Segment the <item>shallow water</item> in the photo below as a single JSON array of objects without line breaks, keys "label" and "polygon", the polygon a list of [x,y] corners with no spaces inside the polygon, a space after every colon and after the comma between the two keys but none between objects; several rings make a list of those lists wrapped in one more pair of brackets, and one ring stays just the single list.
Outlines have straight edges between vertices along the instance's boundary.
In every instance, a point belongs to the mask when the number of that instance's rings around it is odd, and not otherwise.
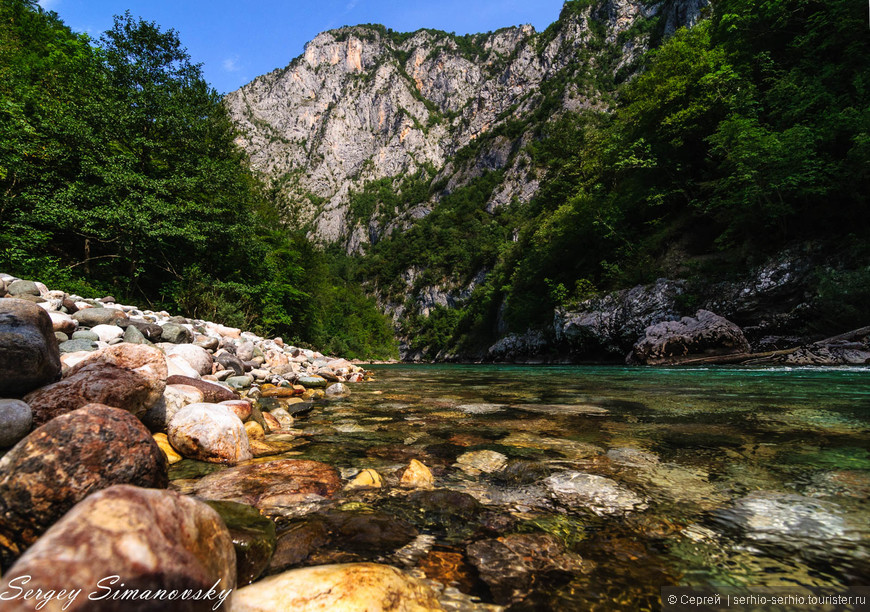
[{"label": "shallow water", "polygon": [[[870,562],[870,368],[807,369],[645,369],[621,367],[449,366],[372,366],[376,382],[355,385],[350,400],[317,407],[295,424],[311,440],[293,456],[324,461],[342,470],[346,479],[362,468],[375,468],[395,486],[394,473],[414,457],[433,469],[437,488],[471,494],[482,506],[459,511],[456,499],[444,498],[424,503],[393,486],[377,492],[345,493],[338,510],[367,512],[407,521],[420,532],[413,544],[396,551],[389,546],[315,554],[304,563],[373,559],[417,569],[472,596],[518,610],[588,610],[659,609],[661,586],[838,586],[868,584]],[[529,561],[487,542],[507,534],[555,535],[559,549]],[[610,498],[575,496],[572,478],[614,491]],[[485,450],[501,454],[477,454],[480,465],[462,454]],[[578,472],[608,478],[604,480],[566,474]]]}]

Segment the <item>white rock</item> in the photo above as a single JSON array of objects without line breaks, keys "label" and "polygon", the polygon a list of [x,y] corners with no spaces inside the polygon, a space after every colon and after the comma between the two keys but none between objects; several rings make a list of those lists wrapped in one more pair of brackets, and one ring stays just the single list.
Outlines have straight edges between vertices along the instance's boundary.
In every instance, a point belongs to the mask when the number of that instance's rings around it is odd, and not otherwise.
[{"label": "white rock", "polygon": [[117,326],[102,324],[92,327],[91,331],[99,336],[101,342],[108,343],[123,336],[124,330]]},{"label": "white rock", "polygon": [[153,431],[165,431],[169,422],[181,409],[189,405],[204,402],[204,395],[198,388],[188,385],[177,384],[179,385],[167,385],[164,391],[163,396],[142,418],[143,423]]},{"label": "white rock", "polygon": [[253,458],[247,434],[241,421],[228,407],[217,404],[197,403],[186,406],[178,411],[170,421],[168,427],[168,437],[171,444],[180,454],[186,457],[210,462],[235,464]]},{"label": "white rock", "polygon": [[191,378],[199,379],[200,375],[198,371],[191,366],[181,355],[166,355],[166,362],[169,376],[178,375],[185,376]]},{"label": "white rock", "polygon": [[199,375],[206,375],[212,373],[213,357],[204,348],[191,344],[183,344],[179,345],[172,345],[166,352],[167,356],[178,356],[188,363]]}]

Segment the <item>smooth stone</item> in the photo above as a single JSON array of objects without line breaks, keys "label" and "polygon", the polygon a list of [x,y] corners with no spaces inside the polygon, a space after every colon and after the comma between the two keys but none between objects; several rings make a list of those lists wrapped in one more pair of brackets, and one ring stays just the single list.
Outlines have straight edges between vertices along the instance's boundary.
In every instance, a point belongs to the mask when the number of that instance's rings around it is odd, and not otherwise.
[{"label": "smooth stone", "polygon": [[236,355],[240,360],[245,361],[249,361],[253,359],[255,351],[255,347],[253,342],[248,341],[240,343],[236,347]]},{"label": "smooth stone", "polygon": [[115,325],[97,325],[91,328],[91,333],[95,334],[100,341],[108,343],[123,336],[124,330]]},{"label": "smooth stone", "polygon": [[214,360],[226,369],[232,370],[235,376],[243,376],[245,373],[245,367],[243,362],[236,356],[226,351],[222,351],[214,355]]},{"label": "smooth stone", "polygon": [[545,533],[513,534],[491,540],[483,540],[472,543],[467,548],[467,554],[472,564],[476,566],[483,581],[487,583],[496,602],[502,605],[521,601],[534,587],[537,577],[546,572],[556,571],[574,573],[584,573],[590,571],[592,566],[575,553],[569,552],[561,541],[553,535]]},{"label": "smooth stone", "polygon": [[272,612],[276,610],[291,610],[295,612],[349,612],[353,611],[378,612],[396,611],[409,612],[443,611],[435,590],[420,580],[412,577],[391,566],[368,563],[326,565],[293,570],[267,578],[237,591],[234,598],[234,612]]},{"label": "smooth stone", "polygon": [[58,343],[59,344],[60,344],[69,340],[69,338],[65,333],[61,332],[54,332],[55,338],[57,339]]},{"label": "smooth stone", "polygon": [[459,456],[456,461],[458,468],[471,475],[478,475],[481,473],[490,473],[497,472],[505,467],[508,462],[508,458],[504,455],[495,451],[489,450],[481,450],[468,452]]},{"label": "smooth stone", "polygon": [[68,336],[74,333],[78,326],[77,321],[67,314],[59,312],[48,312],[49,316],[51,320],[53,329],[56,332],[62,332]]},{"label": "smooth stone", "polygon": [[246,375],[244,376],[236,376],[230,377],[226,379],[226,383],[233,389],[244,389],[249,387],[253,384],[254,380],[253,376]]},{"label": "smooth stone", "polygon": [[265,429],[269,432],[279,431],[282,427],[279,421],[273,416],[267,412],[263,412],[262,415],[264,421],[266,425]]},{"label": "smooth stone", "polygon": [[100,338],[98,334],[90,330],[78,330],[73,333],[71,337],[74,340],[86,340],[96,342],[100,340]]},{"label": "smooth stone", "polygon": [[237,570],[237,585],[242,586],[250,584],[262,574],[269,565],[276,548],[276,527],[273,521],[262,516],[257,509],[247,505],[228,501],[212,501],[205,502],[221,516],[229,531],[236,552]]},{"label": "smooth stone", "polygon": [[319,376],[302,376],[297,379],[296,383],[303,386],[308,389],[312,389],[325,388],[327,385],[327,380]]},{"label": "smooth stone", "polygon": [[165,358],[168,372],[168,376],[181,376],[198,379],[200,375],[189,363],[180,356],[176,355],[167,355]]},{"label": "smooth stone", "polygon": [[240,399],[238,400],[229,400],[218,402],[222,405],[226,406],[243,422],[247,421],[251,418],[253,409],[252,403],[246,399]]},{"label": "smooth stone", "polygon": [[343,551],[347,550],[368,556],[388,554],[410,543],[420,534],[412,524],[394,515],[368,509],[333,512],[321,515]]},{"label": "smooth stone", "polygon": [[317,370],[317,376],[323,378],[329,382],[336,383],[340,381],[338,377],[330,368],[326,367],[322,367]]},{"label": "smooth stone", "polygon": [[142,416],[142,421],[151,431],[165,431],[168,424],[178,411],[188,405],[206,402],[203,393],[195,387],[188,385],[167,385],[160,400]]},{"label": "smooth stone", "polygon": [[120,344],[96,351],[71,368],[63,380],[30,393],[24,398],[33,410],[35,424],[40,425],[61,414],[69,412],[90,403],[100,403],[124,409],[138,417],[142,416],[161,399],[165,388],[167,372],[163,354],[156,348],[143,345]]},{"label": "smooth stone", "polygon": [[130,484],[147,487],[164,488],[168,485],[167,460],[147,429],[130,413],[113,407],[92,404],[56,418],[38,428],[21,441],[0,460],[0,559],[4,567],[77,503],[92,493],[115,484]]},{"label": "smooth stone", "polygon": [[265,385],[261,390],[261,397],[266,398],[297,399],[304,392],[304,388],[299,389],[292,387],[276,387],[272,385]]},{"label": "smooth stone", "polygon": [[506,406],[501,404],[479,403],[473,404],[464,404],[456,406],[456,409],[468,414],[494,414],[503,411]]},{"label": "smooth stone", "polygon": [[408,466],[404,471],[401,477],[400,483],[402,487],[413,488],[422,488],[431,487],[434,483],[434,477],[430,469],[422,463],[415,459],[411,459]]},{"label": "smooth stone", "polygon": [[348,490],[362,488],[383,488],[383,480],[380,474],[376,470],[368,468],[369,469],[364,469],[344,488]]},{"label": "smooth stone", "polygon": [[270,377],[271,373],[267,370],[259,369],[252,369],[249,374],[257,381],[263,381]]},{"label": "smooth stone", "polygon": [[115,325],[120,320],[128,318],[122,311],[114,308],[85,308],[78,311],[71,315],[81,326],[92,327],[99,325]]},{"label": "smooth stone", "polygon": [[308,460],[283,459],[262,464],[239,466],[208,475],[195,484],[194,491],[196,495],[206,499],[234,501],[247,504],[262,510],[268,507],[289,506],[308,500],[310,496],[330,497],[342,487],[337,470],[327,464]]},{"label": "smooth stone", "polygon": [[192,332],[188,329],[180,324],[168,322],[162,326],[162,331],[161,336],[163,341],[175,344],[192,343],[193,336]]},{"label": "smooth stone", "polygon": [[32,426],[32,412],[29,405],[22,401],[14,399],[0,399],[0,448],[7,448],[15,445],[29,433]]},{"label": "smooth stone", "polygon": [[149,342],[143,333],[134,325],[130,325],[125,328],[123,339],[124,342],[134,344],[148,344]]},{"label": "smooth stone", "polygon": [[[230,609],[227,601],[236,584],[236,557],[231,536],[219,514],[204,503],[171,491],[146,489],[121,484],[94,494],[77,505],[24,554],[5,576],[0,591],[8,591],[11,580],[20,583],[24,576],[31,576],[30,586],[57,593],[81,588],[81,594],[66,608],[67,612],[139,610],[175,610],[182,611]],[[214,588],[212,600],[169,601],[165,600],[106,600],[96,603],[88,598],[89,592],[106,593],[95,585],[110,576],[119,576],[127,588],[151,593],[189,590],[204,593]],[[4,603],[5,612],[32,611],[34,602],[19,600]],[[67,601],[55,601],[46,610],[58,611]]]},{"label": "smooth stone", "polygon": [[40,296],[41,293],[35,282],[26,280],[15,280],[6,287],[6,292],[14,297],[21,296]]},{"label": "smooth stone", "polygon": [[171,444],[184,457],[215,463],[235,464],[253,458],[245,428],[236,415],[228,407],[217,404],[200,403],[186,406],[180,410],[173,416],[168,425],[168,436]]},{"label": "smooth stone", "polygon": [[349,388],[345,384],[338,382],[327,387],[325,391],[325,397],[329,400],[334,400],[343,399],[349,397],[351,393]]},{"label": "smooth stone", "polygon": [[[163,329],[158,325],[139,319],[127,319],[116,322],[116,324],[128,331],[132,327],[136,329],[145,339],[151,342],[159,342],[162,338]],[[132,335],[136,332],[130,332]]]},{"label": "smooth stone", "polygon": [[164,433],[158,433],[153,435],[153,438],[165,455],[170,466],[184,459],[183,458],[171,445],[166,434]]},{"label": "smooth stone", "polygon": [[6,298],[0,300],[0,396],[17,397],[60,378],[61,374],[60,356],[51,320],[47,312],[36,305],[20,299]]},{"label": "smooth stone", "polygon": [[599,516],[616,515],[647,509],[646,501],[630,490],[605,477],[579,472],[568,471],[555,474],[544,480],[545,484],[558,503],[571,509],[578,506],[587,508]]},{"label": "smooth stone", "polygon": [[58,347],[61,354],[85,352],[93,352],[99,350],[96,341],[78,338],[80,339],[76,339],[68,340],[59,344]]},{"label": "smooth stone", "polygon": [[278,422],[281,429],[289,429],[293,427],[295,423],[295,419],[291,416],[287,410],[283,408],[278,408],[267,413],[271,416]]},{"label": "smooth stone", "polygon": [[223,385],[189,377],[179,376],[169,376],[166,384],[181,384],[195,387],[202,392],[206,403],[218,403],[229,400],[236,400],[240,399],[239,395],[234,391]]},{"label": "smooth stone", "polygon": [[258,423],[254,421],[249,421],[243,424],[249,440],[261,440],[265,438],[265,432],[262,426]]},{"label": "smooth stone", "polygon": [[166,351],[167,356],[178,356],[189,364],[196,372],[200,376],[212,373],[213,358],[204,348],[191,344],[181,344],[172,347]]},{"label": "smooth stone", "polygon": [[220,345],[220,341],[218,338],[207,336],[195,335],[193,344],[209,351],[217,351]]}]

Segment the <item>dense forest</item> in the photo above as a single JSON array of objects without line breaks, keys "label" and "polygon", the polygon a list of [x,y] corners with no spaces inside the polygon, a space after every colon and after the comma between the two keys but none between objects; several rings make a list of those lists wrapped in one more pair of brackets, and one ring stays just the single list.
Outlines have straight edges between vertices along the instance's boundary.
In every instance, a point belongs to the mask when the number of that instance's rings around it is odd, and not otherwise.
[{"label": "dense forest", "polygon": [[263,186],[252,175],[242,152],[234,144],[235,131],[218,94],[207,84],[174,32],[127,14],[116,18],[114,26],[97,41],[69,30],[54,13],[44,11],[32,0],[6,0],[0,10],[0,270],[85,295],[106,295],[273,334],[351,357],[395,355],[395,343],[388,322],[359,288],[336,279],[326,257],[279,219]]},{"label": "dense forest", "polygon": [[[489,273],[461,309],[435,308],[426,316],[409,317],[401,324],[412,348],[430,355],[441,353],[477,354],[507,331],[519,333],[551,324],[554,307],[571,306],[597,292],[652,282],[657,278],[718,277],[742,272],[783,250],[813,244],[838,259],[849,272],[820,273],[815,289],[831,308],[830,331],[866,324],[870,294],[870,206],[870,51],[866,7],[851,0],[721,0],[708,7],[706,18],[693,28],[680,30],[647,52],[633,76],[612,68],[618,55],[598,33],[597,73],[579,75],[576,86],[599,88],[610,102],[610,109],[552,113],[568,83],[550,83],[539,112],[523,122],[507,122],[487,137],[535,132],[528,177],[544,177],[541,190],[531,202],[488,213],[484,207],[500,177],[493,172],[444,197],[434,211],[407,231],[379,241],[356,264],[356,278],[391,296],[402,290],[401,271],[416,266],[426,271],[421,283],[434,283],[458,272],[468,281],[482,268]],[[566,2],[562,17],[587,9],[589,1]],[[478,140],[456,157],[473,157],[485,144]],[[654,41],[660,28],[653,17],[646,25]],[[445,187],[432,182],[430,194]]]}]

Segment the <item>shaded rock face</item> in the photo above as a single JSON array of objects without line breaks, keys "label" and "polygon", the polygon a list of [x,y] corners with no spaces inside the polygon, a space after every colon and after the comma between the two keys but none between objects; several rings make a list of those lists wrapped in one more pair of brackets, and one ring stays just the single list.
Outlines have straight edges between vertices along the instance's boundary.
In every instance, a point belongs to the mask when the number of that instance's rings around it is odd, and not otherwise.
[{"label": "shaded rock face", "polygon": [[195,494],[206,499],[234,501],[251,505],[262,510],[266,507],[288,505],[307,500],[310,495],[330,497],[341,488],[339,473],[331,466],[315,461],[286,459],[267,463],[236,467],[209,475],[197,482],[194,488]]},{"label": "shaded rock face", "polygon": [[32,412],[29,406],[23,401],[11,399],[0,399],[0,449],[11,447],[27,435],[30,431],[32,424]]},{"label": "shaded rock face", "polygon": [[331,610],[365,610],[369,612],[395,611],[400,612],[423,612],[443,610],[433,589],[424,583],[391,566],[368,563],[357,563],[340,565],[327,565],[293,570],[267,578],[237,591],[234,596],[233,605],[234,612],[270,612],[276,610],[291,610],[295,612],[325,612]]},{"label": "shaded rock face", "polygon": [[219,403],[223,401],[234,400],[239,399],[239,394],[224,386],[203,380],[177,375],[169,376],[166,382],[169,385],[186,385],[194,387],[200,391],[203,395],[204,401],[210,403]]},{"label": "shaded rock face", "polygon": [[57,340],[55,339],[52,321],[47,312],[32,302],[18,299],[0,299],[0,397],[18,397],[34,389],[57,380],[62,373]]},{"label": "shaded rock face", "polygon": [[609,293],[583,302],[577,311],[558,310],[555,315],[554,326],[557,341],[567,345],[571,354],[592,357],[599,356],[623,358],[632,345],[641,337],[649,326],[679,318],[677,299],[684,291],[684,283],[660,278],[656,283],[627,290]]},{"label": "shaded rock face", "polygon": [[724,318],[706,310],[699,310],[695,317],[684,317],[678,321],[670,321],[657,324],[646,329],[645,336],[635,344],[627,359],[628,364],[644,364],[648,365],[675,364],[694,358],[746,353],[750,353],[750,347],[740,328]]},{"label": "shaded rock face", "polygon": [[138,417],[143,415],[160,400],[165,389],[167,370],[164,356],[158,349],[144,345],[118,344],[95,352],[71,368],[64,379],[28,394],[25,399],[32,409],[36,426],[45,423],[55,417],[79,408],[90,403],[99,403],[124,409]]},{"label": "shaded rock face", "polygon": [[40,427],[20,442],[0,460],[0,559],[5,567],[75,504],[94,492],[116,484],[131,484],[144,487],[165,488],[168,484],[166,457],[148,431],[135,417],[120,409],[94,404],[61,416]]},{"label": "shaded rock face", "polygon": [[[220,516],[205,504],[177,493],[119,485],[94,494],[77,505],[24,554],[4,577],[0,591],[8,590],[9,582],[27,576],[32,577],[27,587],[55,591],[81,589],[82,593],[65,609],[74,611],[169,610],[187,612],[212,610],[222,597],[225,603],[235,584],[236,561],[232,540]],[[198,599],[165,601],[153,600],[88,600],[88,593],[106,594],[94,585],[111,575],[120,577],[114,588],[149,590],[201,590],[204,594]],[[33,611],[34,601],[19,600],[4,602],[4,612]],[[63,604],[55,600],[48,609],[59,610]]]},{"label": "shaded rock face", "polygon": [[775,359],[776,362],[791,365],[861,365],[870,364],[870,327],[866,327],[835,338],[829,339],[801,347],[796,351]]}]

